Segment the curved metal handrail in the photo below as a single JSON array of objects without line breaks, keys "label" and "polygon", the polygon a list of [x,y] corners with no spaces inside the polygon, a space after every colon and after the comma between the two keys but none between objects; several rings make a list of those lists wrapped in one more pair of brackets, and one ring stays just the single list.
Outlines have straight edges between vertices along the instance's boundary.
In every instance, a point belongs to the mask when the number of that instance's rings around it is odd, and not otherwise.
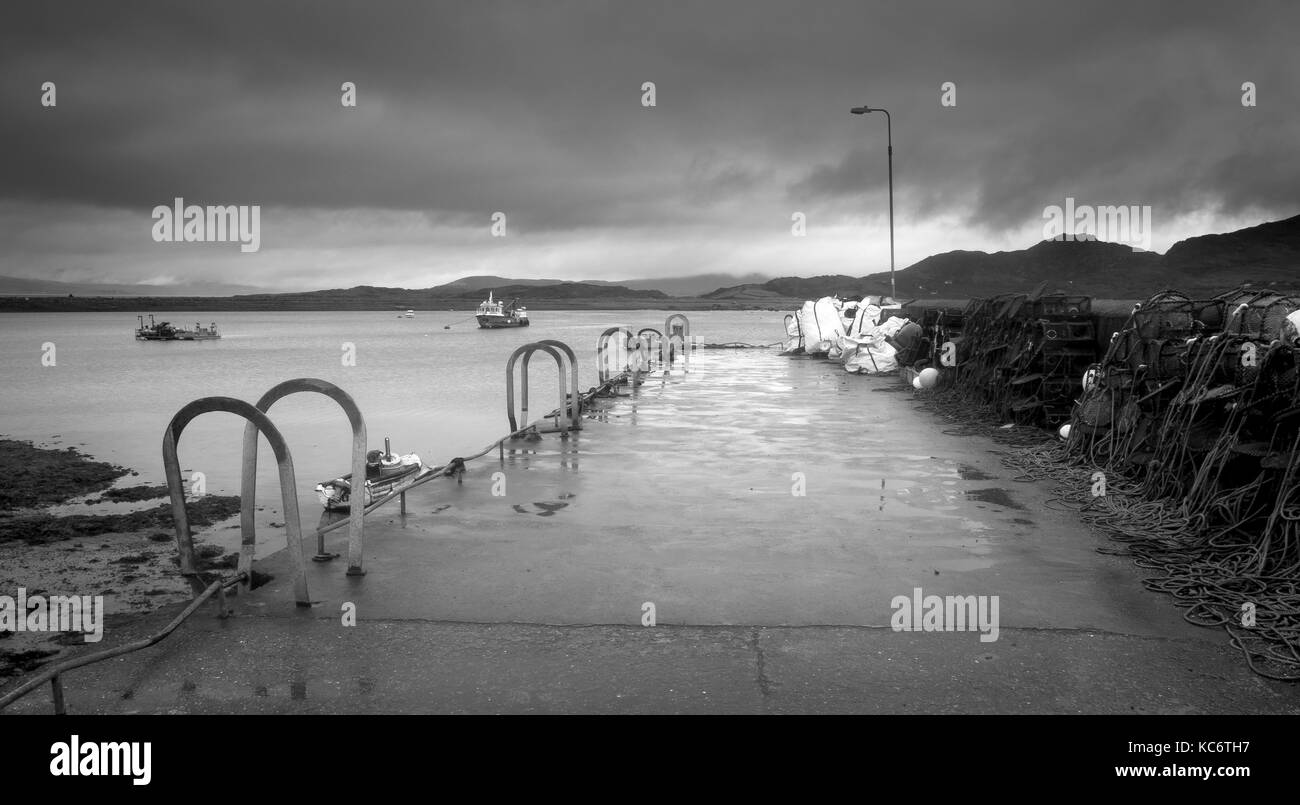
[{"label": "curved metal handrail", "polygon": [[515,366],[521,355],[524,359],[521,370],[521,417],[527,426],[528,398],[528,368],[532,354],[538,351],[545,351],[556,360],[559,374],[559,404],[557,411],[562,414],[567,409],[566,394],[566,375],[565,362],[560,351],[554,347],[538,342],[533,342],[517,348],[508,359],[506,370],[507,388],[507,410],[511,431],[516,432],[520,427],[515,415]]},{"label": "curved metal handrail", "polygon": [[[363,416],[352,397],[333,383],[315,378],[298,378],[282,382],[266,392],[254,406],[264,413],[278,400],[295,393],[310,392],[322,394],[336,401],[347,416],[353,434],[351,470],[353,479],[364,479],[366,475],[367,431]],[[245,427],[243,442],[243,461],[241,483],[241,527],[242,539],[238,570],[247,573],[246,579],[250,579],[256,539],[255,520],[256,475],[258,459],[256,427],[250,421]],[[351,505],[349,513],[348,576],[364,575],[362,564],[364,524],[364,506]]]},{"label": "curved metal handrail", "polygon": [[[567,409],[566,394],[567,379],[566,374],[566,364],[560,352],[554,348],[546,345],[536,344],[534,349],[528,351],[522,356],[521,373],[521,378],[527,378],[529,366],[533,355],[539,351],[543,351],[551,355],[557,362],[558,387],[557,428],[559,424],[559,417],[565,414]],[[522,384],[521,403],[521,417],[523,425],[527,426],[528,394],[528,380],[521,380]]]},{"label": "curved metal handrail", "polygon": [[644,343],[647,360],[647,366],[652,367],[655,354],[661,351],[661,345],[664,339],[663,333],[656,329],[651,327],[646,327],[637,331],[637,338]]},{"label": "curved metal handrail", "polygon": [[557,347],[568,359],[571,373],[570,377],[571,395],[569,406],[569,430],[576,430],[581,428],[581,400],[579,387],[577,356],[574,350],[566,343],[553,339],[544,339],[535,343]]},{"label": "curved metal handrail", "polygon": [[674,342],[681,343],[681,351],[684,359],[689,367],[689,354],[688,341],[690,334],[690,326],[689,319],[683,314],[678,313],[669,315],[665,322],[665,337],[661,344],[661,362],[666,369],[671,366],[674,359]]},{"label": "curved metal handrail", "polygon": [[[607,364],[606,353],[613,335],[622,334],[626,336],[628,345],[637,339],[636,335],[627,327],[617,326],[607,329],[598,336],[597,346],[598,378],[601,384],[607,383],[615,373],[610,371]],[[621,373],[626,370],[626,361],[624,358],[617,373]]]},{"label": "curved metal handrail", "polygon": [[302,547],[302,534],[292,458],[285,440],[264,412],[244,401],[228,397],[204,397],[187,404],[175,414],[164,432],[162,448],[164,465],[177,539],[181,573],[192,579],[198,576],[196,567],[177,450],[178,441],[185,427],[195,418],[205,413],[220,411],[233,413],[246,419],[265,435],[273,450],[278,464],[288,548],[291,553],[295,572],[294,589],[297,606],[310,606]]}]

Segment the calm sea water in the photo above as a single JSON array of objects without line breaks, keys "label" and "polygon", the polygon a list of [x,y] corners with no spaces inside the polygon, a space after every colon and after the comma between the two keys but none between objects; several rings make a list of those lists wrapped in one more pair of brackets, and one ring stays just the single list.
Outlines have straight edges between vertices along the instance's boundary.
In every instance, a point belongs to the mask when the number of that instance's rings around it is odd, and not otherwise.
[{"label": "calm sea water", "polygon": [[[537,311],[529,328],[479,330],[469,311],[418,311],[415,319],[400,319],[395,312],[239,312],[173,314],[155,309],[156,318],[187,326],[216,320],[224,338],[210,342],[135,342],[136,316],[124,313],[0,314],[0,435],[56,447],[75,446],[89,455],[137,470],[140,475],[123,483],[164,483],[160,440],[170,418],[186,403],[204,396],[232,396],[252,403],[275,384],[296,377],[315,377],[335,383],[353,396],[365,416],[372,448],[389,436],[395,452],[415,452],[432,464],[480,450],[507,432],[505,364],[514,347],[547,337],[568,343],[579,355],[581,389],[596,384],[596,338],[605,328],[617,325],[663,329],[667,311]],[[310,489],[318,481],[345,473],[349,466],[350,429],[339,406],[321,395],[298,393],[276,403],[269,414],[287,440],[294,459],[305,524],[318,508]],[[198,418],[185,431],[179,444],[182,469],[204,472],[209,493],[238,494],[242,419],[216,412]],[[689,312],[693,334],[709,342],[773,343],[783,337],[782,314],[768,311]],[[553,408],[554,368],[533,359],[533,416]],[[273,462],[263,440],[258,497],[269,508],[280,508]],[[343,344],[355,345],[356,366],[342,366]],[[53,343],[55,366],[42,365],[45,343]]]}]

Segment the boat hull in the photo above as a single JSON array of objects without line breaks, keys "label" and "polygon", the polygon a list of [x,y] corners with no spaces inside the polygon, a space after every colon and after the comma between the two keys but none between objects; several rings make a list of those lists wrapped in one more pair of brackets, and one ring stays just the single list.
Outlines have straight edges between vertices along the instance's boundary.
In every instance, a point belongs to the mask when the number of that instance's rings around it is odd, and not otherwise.
[{"label": "boat hull", "polygon": [[[395,468],[384,470],[380,476],[366,480],[364,484],[364,507],[375,501],[412,482],[422,469],[422,464],[416,455],[403,456],[405,463]],[[317,484],[315,491],[322,506],[328,511],[350,511],[353,491],[351,481],[352,475],[348,474],[339,478]]]},{"label": "boat hull", "polygon": [[529,322],[527,318],[487,315],[477,315],[479,327],[485,329],[496,329],[500,328],[528,326]]}]

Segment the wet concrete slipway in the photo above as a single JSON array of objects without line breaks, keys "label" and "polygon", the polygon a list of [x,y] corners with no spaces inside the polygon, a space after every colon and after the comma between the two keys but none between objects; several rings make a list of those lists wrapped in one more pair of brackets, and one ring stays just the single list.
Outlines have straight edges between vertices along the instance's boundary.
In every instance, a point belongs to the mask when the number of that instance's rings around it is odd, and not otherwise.
[{"label": "wet concrete slipway", "polygon": [[[347,578],[344,559],[307,566],[313,608],[295,608],[287,551],[258,563],[275,581],[231,600],[235,615],[222,621],[207,607],[158,646],[66,674],[64,686],[71,713],[483,713],[516,712],[677,713],[1300,713],[1300,688],[1253,675],[1222,631],[1188,625],[1170,599],[1142,588],[1141,573],[1128,559],[1096,553],[1107,539],[1082,527],[1073,514],[1047,508],[1048,483],[1017,483],[998,460],[999,445],[983,437],[948,436],[897,378],[850,376],[830,362],[749,351],[698,351],[687,374],[655,375],[631,396],[597,403],[578,435],[551,435],[471,462],[462,484],[442,478],[410,492],[404,519],[395,502],[366,517],[365,577]],[[925,595],[999,595],[999,638],[982,643],[977,632],[895,632],[890,602],[920,587]],[[99,650],[156,631],[176,609],[109,631]],[[10,712],[50,712],[49,686],[11,706]],[[331,548],[346,553],[346,529],[328,535]],[[342,625],[345,601],[356,605],[356,626]],[[654,603],[656,626],[642,626],[644,603]],[[493,496],[495,472],[504,472],[505,495]],[[806,495],[791,494],[801,472]]]}]

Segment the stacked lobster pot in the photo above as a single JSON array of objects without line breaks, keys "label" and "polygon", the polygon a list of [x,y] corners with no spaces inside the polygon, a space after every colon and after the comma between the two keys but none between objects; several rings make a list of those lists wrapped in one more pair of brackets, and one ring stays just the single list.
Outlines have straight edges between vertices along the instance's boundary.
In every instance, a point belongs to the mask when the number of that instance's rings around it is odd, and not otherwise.
[{"label": "stacked lobster pot", "polygon": [[[937,312],[926,331],[934,347],[932,360],[942,368],[944,386],[969,403],[990,406],[1000,417],[1022,424],[1053,427],[1068,420],[1082,385],[1082,375],[1097,358],[1095,325],[1090,313],[1090,297],[1062,295],[1016,294],[972,300],[959,315],[948,311]],[[949,360],[944,358],[948,343],[954,352]]]},{"label": "stacked lobster pot", "polygon": [[1089,370],[1084,394],[1073,414],[1067,447],[1072,455],[1132,481],[1146,499],[1173,501],[1199,532],[1217,534],[1220,540],[1243,539],[1234,561],[1249,561],[1257,573],[1295,576],[1300,568],[1300,372],[1300,297],[1262,289],[1243,288],[1200,301],[1173,291],[1161,292],[1134,308],[1124,328],[1114,336],[1102,362]]},{"label": "stacked lobster pot", "polygon": [[965,308],[944,307],[946,308],[923,308],[919,314],[919,323],[922,335],[916,350],[918,358],[916,364],[918,368],[932,365],[936,367],[942,365],[942,348],[945,343],[960,343],[965,316]]}]

